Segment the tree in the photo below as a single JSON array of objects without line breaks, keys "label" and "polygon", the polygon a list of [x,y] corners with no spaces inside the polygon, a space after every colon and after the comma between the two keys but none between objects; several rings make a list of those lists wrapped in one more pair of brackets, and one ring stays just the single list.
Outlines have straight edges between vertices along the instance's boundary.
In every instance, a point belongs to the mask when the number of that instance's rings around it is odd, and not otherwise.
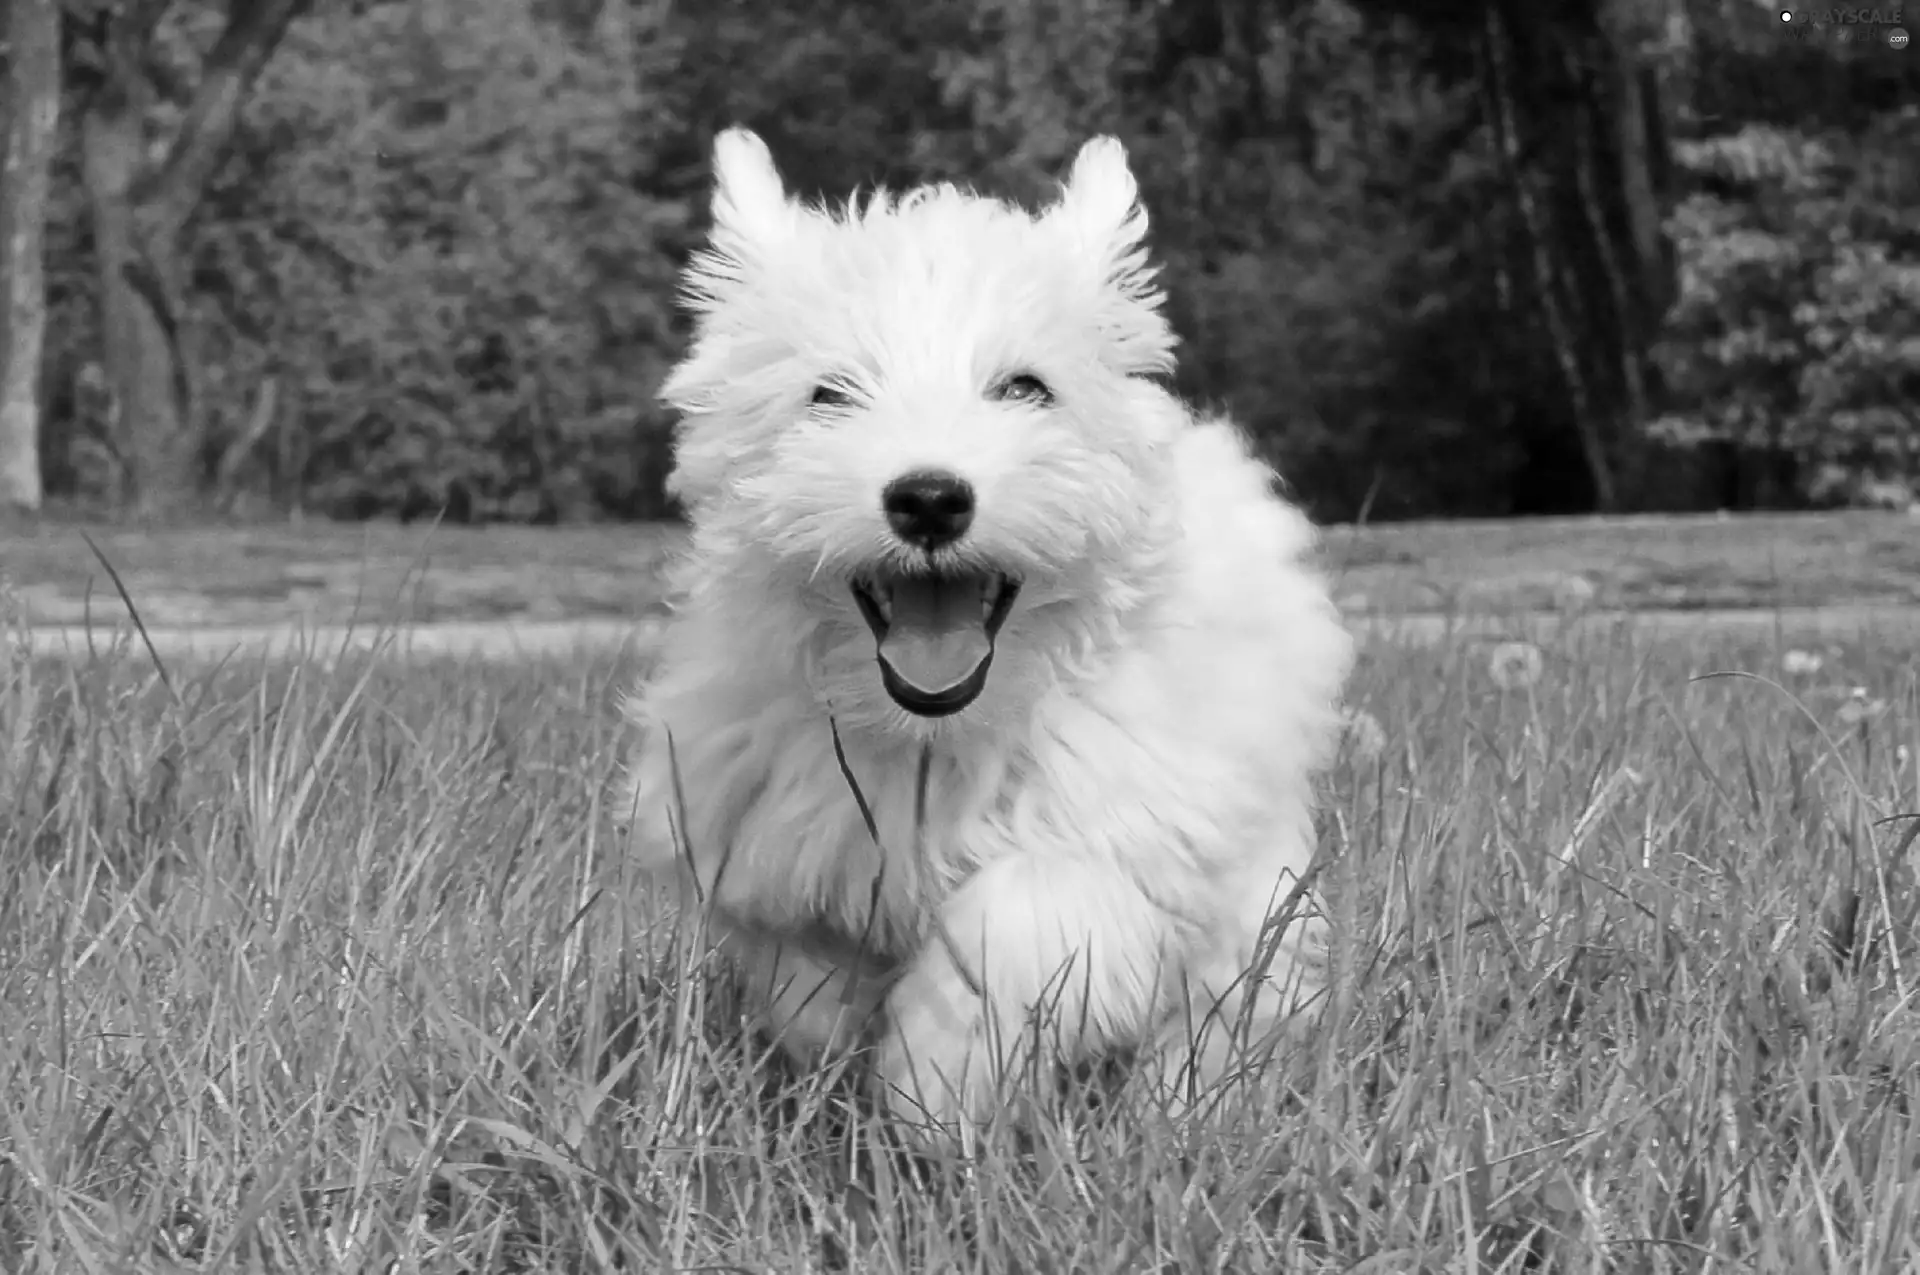
[{"label": "tree", "polygon": [[1678,159],[1703,185],[1679,206],[1675,218],[1687,283],[1660,351],[1673,389],[1674,409],[1654,422],[1656,433],[1682,444],[1724,443],[1742,451],[1793,458],[1792,488],[1762,491],[1769,503],[1910,501],[1920,486],[1920,285],[1920,254],[1914,247],[1920,176],[1910,148],[1920,113],[1896,115],[1858,135],[1810,136],[1761,124],[1683,145]]},{"label": "tree", "polygon": [[6,66],[6,117],[8,121],[4,168],[0,173],[0,278],[5,281],[4,309],[0,316],[0,470],[0,504],[30,511],[39,509],[42,493],[38,439],[40,423],[40,374],[47,315],[43,253],[52,157],[60,104],[58,0],[15,0],[10,9]]},{"label": "tree", "polygon": [[1183,339],[1178,388],[1195,401],[1225,406],[1319,517],[1396,516],[1460,509],[1503,514],[1504,476],[1516,467],[1511,401],[1490,295],[1496,253],[1488,209],[1505,187],[1474,133],[1475,98],[1423,65],[1433,44],[1410,18],[1369,19],[1352,0],[1186,0],[964,0],[974,16],[970,36],[940,59],[944,89],[971,114],[951,143],[958,177],[986,176],[992,187],[1044,198],[1076,143],[1094,132],[1117,132],[1128,144],[1165,272],[1170,316]]},{"label": "tree", "polygon": [[840,202],[850,191],[944,179],[1030,200],[1048,198],[1076,144],[1096,131],[1122,136],[1139,177],[1182,351],[1178,389],[1232,415],[1320,518],[1485,515],[1750,503],[1744,476],[1782,456],[1775,500],[1862,498],[1920,467],[1920,234],[1914,223],[1920,61],[1864,40],[1794,38],[1747,0],[965,0],[926,0],[905,23],[895,0],[362,0],[311,7],[284,0],[55,0],[66,8],[64,88],[45,225],[46,349],[39,467],[50,492],[159,507],[200,496],[232,508],[538,520],[658,514],[669,417],[652,393],[686,338],[672,273],[703,237],[713,130],[737,121],[766,135],[794,189]]},{"label": "tree", "polygon": [[193,314],[201,337],[203,431],[216,452],[248,445],[260,385],[277,385],[273,431],[235,476],[255,493],[335,516],[445,516],[451,521],[547,521],[610,512],[659,514],[665,421],[652,400],[674,346],[674,264],[661,242],[687,239],[685,205],[654,193],[655,132],[670,115],[652,91],[655,61],[676,56],[648,0],[609,0],[549,18],[527,0],[416,0],[371,8],[351,22],[314,20],[295,29],[260,82],[247,118],[190,234]]},{"label": "tree", "polygon": [[120,464],[118,500],[147,515],[193,503],[206,473],[197,389],[198,372],[184,315],[183,234],[226,150],[252,86],[294,19],[307,8],[310,0],[229,0],[220,29],[185,100],[173,140],[152,164],[146,133],[158,90],[177,87],[157,41],[172,6],[169,0],[122,0],[98,9],[91,18],[86,63],[74,71],[87,90],[81,120],[83,171],[90,206],[104,362],[115,400],[112,443]]}]

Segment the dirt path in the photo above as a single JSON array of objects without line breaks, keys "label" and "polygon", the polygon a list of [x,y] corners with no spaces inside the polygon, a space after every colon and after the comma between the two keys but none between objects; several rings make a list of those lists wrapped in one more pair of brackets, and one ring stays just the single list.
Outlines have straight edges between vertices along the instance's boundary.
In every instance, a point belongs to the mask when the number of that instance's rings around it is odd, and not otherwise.
[{"label": "dirt path", "polygon": [[332,659],[345,651],[379,649],[408,658],[447,657],[486,660],[517,660],[631,648],[642,652],[657,638],[658,622],[585,618],[574,620],[501,620],[459,621],[383,627],[376,625],[225,625],[147,629],[144,641],[130,626],[33,626],[24,631],[31,654],[84,659],[91,653],[115,653],[142,660],[148,657],[148,645],[164,661],[305,657]]},{"label": "dirt path", "polygon": [[[388,645],[407,654],[507,659],[648,644],[662,612],[662,569],[685,537],[669,525],[467,528],[320,524],[135,530],[48,525],[0,528],[0,572],[36,652],[78,654],[111,646],[130,616],[94,545],[118,573],[163,659]],[[1343,611],[1363,633],[1429,643],[1446,635],[1481,638],[1538,630],[1572,589],[1591,609],[1582,627],[1629,623],[1646,632],[1744,631],[1800,639],[1888,627],[1920,637],[1920,521],[1902,514],[1841,514],[1454,522],[1324,529],[1325,558]]]},{"label": "dirt path", "polygon": [[[615,620],[602,617],[559,621],[469,621],[400,626],[384,629],[374,626],[230,625],[148,629],[154,651],[165,661],[313,655],[327,660],[346,650],[384,649],[402,657],[515,660],[627,649],[642,655],[658,637],[658,620]],[[1571,619],[1551,614],[1464,617],[1426,614],[1354,617],[1350,623],[1363,639],[1431,644],[1444,640],[1495,641],[1513,637],[1541,638],[1568,629],[1585,634],[1627,627],[1644,636],[1681,637],[1713,632],[1779,638],[1785,642],[1807,642],[1867,634],[1900,636],[1920,642],[1920,606],[1762,609],[1602,611]],[[85,659],[91,653],[123,651],[135,659],[147,659],[147,646],[124,625],[117,627],[40,626],[27,630],[28,649],[36,655]]]},{"label": "dirt path", "polygon": [[[471,528],[311,523],[303,525],[136,530],[43,525],[23,530],[0,526],[0,572],[32,625],[66,625],[123,619],[127,611],[88,542],[89,536],[117,571],[147,624],[165,628],[338,623],[627,620],[658,613],[663,565],[685,538],[680,528],[657,524],[545,528]],[[1573,580],[1597,607],[1623,610],[1920,604],[1920,520],[1897,514],[1854,512],[1837,514],[1449,522],[1325,528],[1325,561],[1346,614],[1401,614],[1413,612],[1517,613],[1554,607]]]},{"label": "dirt path", "polygon": [[87,541],[91,539],[124,584],[145,624],[161,628],[407,622],[549,621],[641,617],[659,608],[662,568],[683,534],[660,525],[565,528],[421,528],[384,523],[140,531],[47,527],[25,534],[0,532],[0,571],[30,625],[68,625],[125,619],[127,611],[114,581]]}]

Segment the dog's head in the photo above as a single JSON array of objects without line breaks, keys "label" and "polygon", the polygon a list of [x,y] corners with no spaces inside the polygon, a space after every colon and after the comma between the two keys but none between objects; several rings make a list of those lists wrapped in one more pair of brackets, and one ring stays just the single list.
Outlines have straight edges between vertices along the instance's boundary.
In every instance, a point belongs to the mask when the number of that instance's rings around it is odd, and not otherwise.
[{"label": "dog's head", "polygon": [[1174,340],[1143,245],[1146,223],[1122,146],[1108,138],[1086,144],[1052,205],[1035,212],[941,185],[828,211],[790,199],[761,139],[737,129],[716,140],[713,239],[688,267],[685,290],[698,322],[692,347],[661,392],[682,415],[671,487],[691,511],[697,540],[765,585],[768,608],[810,654],[817,681],[831,700],[877,722],[912,727],[1033,692],[1140,602],[1167,513],[1167,450],[1185,414],[1150,377],[1170,370]]}]

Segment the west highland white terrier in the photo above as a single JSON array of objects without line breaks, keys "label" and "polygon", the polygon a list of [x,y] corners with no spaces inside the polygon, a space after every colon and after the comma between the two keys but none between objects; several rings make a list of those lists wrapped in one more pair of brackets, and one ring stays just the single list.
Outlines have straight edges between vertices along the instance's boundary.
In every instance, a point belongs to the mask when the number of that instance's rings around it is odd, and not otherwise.
[{"label": "west highland white terrier", "polygon": [[716,140],[712,238],[685,276],[697,332],[661,394],[683,417],[671,480],[693,529],[657,666],[627,707],[639,733],[626,792],[636,856],[677,883],[682,910],[730,954],[762,1023],[801,1060],[866,1043],[892,1109],[952,1134],[989,1114],[1004,1069],[1036,1046],[1066,1064],[1154,1054],[1204,1084],[1242,1054],[1232,1043],[1302,1013],[1324,973],[1324,928],[1303,881],[1315,848],[1312,778],[1335,749],[1351,642],[1309,557],[1315,533],[1227,421],[1196,417],[1153,378],[1171,371],[1175,342],[1143,243],[1147,225],[1122,145],[1104,137],[1082,148],[1055,203],[1036,213],[943,184],[827,210],[790,198],[761,139],[736,129]]}]

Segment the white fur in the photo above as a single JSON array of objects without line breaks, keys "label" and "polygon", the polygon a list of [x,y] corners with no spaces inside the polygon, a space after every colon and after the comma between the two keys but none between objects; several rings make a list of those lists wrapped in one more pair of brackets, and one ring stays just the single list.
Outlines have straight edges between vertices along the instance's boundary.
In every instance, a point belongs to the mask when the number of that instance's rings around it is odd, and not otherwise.
[{"label": "white fur", "polygon": [[[1132,1046],[1191,1047],[1193,1027],[1217,1001],[1237,1013],[1242,985],[1275,989],[1254,1010],[1270,1021],[1316,987],[1321,925],[1308,907],[1282,938],[1265,978],[1247,981],[1268,917],[1314,856],[1311,777],[1331,753],[1351,646],[1321,579],[1307,564],[1314,533],[1226,421],[1197,418],[1145,375],[1169,369],[1174,343],[1142,244],[1146,224],[1121,145],[1103,138],[1084,147],[1056,204],[1034,214],[943,185],[830,213],[789,200],[761,140],[737,129],[717,141],[713,242],[687,272],[697,338],[662,393],[684,415],[672,483],[691,513],[692,533],[658,667],[628,706],[640,731],[628,790],[636,855],[680,883],[686,914],[702,899],[771,1029],[803,1058],[877,1033],[877,1067],[896,1103],[946,1121],[984,1115],[996,1067],[1008,1062],[1037,1006],[1050,1011],[1049,1044],[1077,1060]],[[903,471],[951,468],[977,490],[978,516],[957,554],[1024,579],[980,699],[952,718],[915,718],[889,700],[847,580],[862,568],[907,557],[880,510],[880,488]],[[803,938],[824,928],[906,962],[890,987]],[[1036,374],[1056,392],[1053,406],[1005,403],[986,390],[1017,371]],[[809,406],[813,387],[833,378],[860,390],[853,408],[824,414]],[[876,847],[835,757],[834,729],[879,829]],[[915,815],[921,765],[928,767],[923,816]]]}]

